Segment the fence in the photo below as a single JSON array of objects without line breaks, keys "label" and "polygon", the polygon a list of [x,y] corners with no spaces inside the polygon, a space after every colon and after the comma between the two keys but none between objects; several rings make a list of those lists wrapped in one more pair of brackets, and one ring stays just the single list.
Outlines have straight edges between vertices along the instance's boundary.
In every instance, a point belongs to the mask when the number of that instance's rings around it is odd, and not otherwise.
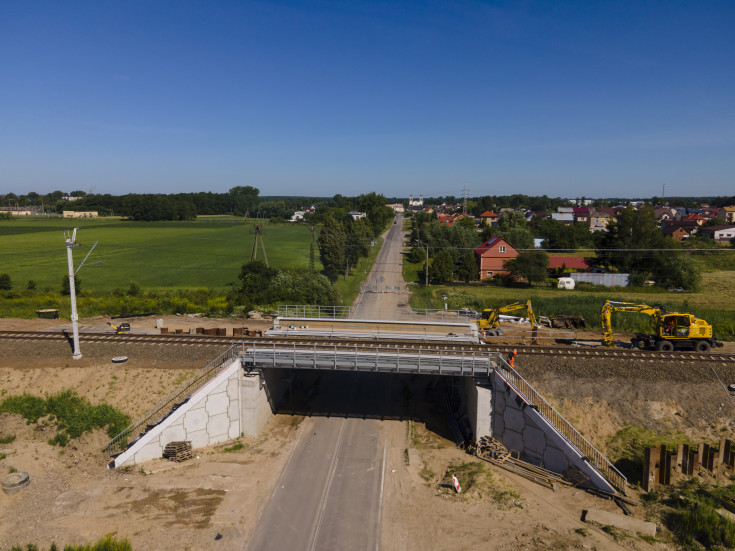
[{"label": "fence", "polygon": [[399,308],[379,309],[354,308],[350,306],[295,305],[279,305],[277,311],[277,317],[312,318],[352,318],[359,309],[361,319],[405,321],[437,321],[468,322],[476,319],[475,315],[470,311],[434,309],[413,309],[399,304]]},{"label": "fence", "polygon": [[516,390],[531,406],[535,406],[541,415],[573,446],[584,455],[585,459],[590,463],[617,489],[625,495],[627,491],[627,479],[611,464],[607,458],[588,441],[565,419],[524,379],[501,357],[499,361],[497,370],[506,382],[513,386]]},{"label": "fence", "polygon": [[148,427],[156,425],[173,411],[177,405],[184,401],[205,384],[212,379],[231,363],[238,355],[238,346],[234,345],[208,364],[193,377],[186,381],[167,397],[130,425],[107,444],[103,452],[109,458],[123,451],[146,431]]}]

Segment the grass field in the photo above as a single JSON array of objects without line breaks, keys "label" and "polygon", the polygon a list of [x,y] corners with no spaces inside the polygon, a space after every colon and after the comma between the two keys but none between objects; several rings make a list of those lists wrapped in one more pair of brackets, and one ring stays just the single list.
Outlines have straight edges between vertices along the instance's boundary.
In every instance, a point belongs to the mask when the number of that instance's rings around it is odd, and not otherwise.
[{"label": "grass field", "polygon": [[[83,290],[103,292],[126,287],[134,280],[144,289],[160,290],[205,288],[210,289],[225,289],[236,280],[241,265],[250,259],[254,237],[254,227],[238,218],[228,217],[201,217],[193,222],[128,222],[115,217],[90,220],[38,219],[0,220],[0,273],[9,273],[15,289],[24,289],[29,280],[34,280],[40,289],[48,287],[60,289],[62,277],[68,273],[64,232],[78,226],[77,241],[83,245],[74,249],[74,263],[78,266],[94,242],[98,244],[78,274]],[[269,262],[273,266],[308,266],[311,235],[308,229],[299,225],[267,225],[263,226],[263,237]],[[262,260],[262,250],[257,250],[257,257]],[[317,269],[321,269],[316,251]]]},{"label": "grass field", "polygon": [[[703,274],[702,291],[695,293],[672,293],[660,288],[599,288],[571,291],[546,287],[503,287],[485,284],[440,286],[413,286],[414,293],[411,298],[411,305],[418,308],[442,308],[442,295],[447,295],[449,307],[453,309],[469,307],[479,310],[531,299],[536,315],[566,314],[583,316],[591,329],[600,328],[600,311],[606,299],[655,305],[659,304],[672,311],[689,312],[712,323],[717,337],[729,340],[735,339],[735,272],[720,271]],[[624,331],[647,331],[651,318],[639,314],[615,313],[613,319],[613,329]]]}]

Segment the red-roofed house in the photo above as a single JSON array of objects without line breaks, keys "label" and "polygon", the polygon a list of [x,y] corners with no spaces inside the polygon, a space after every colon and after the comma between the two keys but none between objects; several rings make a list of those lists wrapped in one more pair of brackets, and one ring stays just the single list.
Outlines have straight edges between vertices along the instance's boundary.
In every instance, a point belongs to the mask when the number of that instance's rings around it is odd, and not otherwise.
[{"label": "red-roofed house", "polygon": [[587,258],[574,256],[550,256],[548,268],[550,269],[565,268],[571,270],[589,271],[592,267]]},{"label": "red-roofed house", "polygon": [[504,262],[517,256],[519,252],[500,236],[494,236],[478,247],[474,251],[478,262],[481,280],[495,276],[509,273],[503,266]]},{"label": "red-roofed house", "polygon": [[488,225],[493,226],[498,224],[500,217],[499,215],[491,211],[484,211],[480,216],[483,225]]},{"label": "red-roofed house", "polygon": [[696,221],[697,225],[701,226],[706,220],[706,219],[698,214],[694,213],[691,213],[680,219],[683,221]]}]

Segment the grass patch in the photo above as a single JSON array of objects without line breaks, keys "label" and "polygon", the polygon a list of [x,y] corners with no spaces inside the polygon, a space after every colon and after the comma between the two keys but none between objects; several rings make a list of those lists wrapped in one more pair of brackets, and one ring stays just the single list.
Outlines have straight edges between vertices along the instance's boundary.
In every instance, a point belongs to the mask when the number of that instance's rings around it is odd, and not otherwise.
[{"label": "grass patch", "polygon": [[457,495],[453,485],[452,477],[456,476],[460,484],[462,494],[476,495],[480,498],[487,497],[500,506],[505,508],[514,506],[522,508],[520,495],[515,492],[504,489],[494,480],[492,471],[485,462],[477,461],[468,461],[460,463],[452,463],[448,467],[438,486],[439,493],[447,495]]},{"label": "grass patch", "polygon": [[735,548],[735,523],[720,516],[716,511],[721,505],[717,498],[732,500],[735,496],[735,485],[722,486],[715,488],[706,488],[695,479],[690,479],[669,487],[663,487],[645,502],[648,507],[659,507],[658,513],[663,523],[672,533],[679,547],[687,550],[710,549]]},{"label": "grass patch", "polygon": [[8,435],[6,436],[0,436],[0,444],[8,444],[12,443],[16,439],[16,435]]},{"label": "grass patch", "polygon": [[237,441],[239,442],[235,442],[232,446],[226,447],[223,450],[223,452],[228,453],[239,451],[245,448],[245,445],[241,442]]},{"label": "grass patch", "polygon": [[43,398],[27,394],[9,397],[0,402],[0,413],[5,412],[19,414],[25,419],[28,424],[37,423],[42,419],[57,426],[57,434],[49,440],[49,444],[62,446],[66,446],[71,439],[77,438],[84,433],[99,428],[106,428],[108,436],[113,437],[126,428],[130,422],[130,418],[118,410],[107,404],[91,405],[87,399],[80,397],[72,390],[66,390]]},{"label": "grass patch", "polygon": [[[134,551],[132,546],[127,539],[117,540],[114,536],[110,535],[91,545],[79,545],[81,546],[65,545],[63,551]],[[28,544],[24,547],[18,546],[11,547],[10,551],[39,551],[39,548],[33,544]],[[54,542],[49,546],[49,551],[61,551],[61,550]]]}]

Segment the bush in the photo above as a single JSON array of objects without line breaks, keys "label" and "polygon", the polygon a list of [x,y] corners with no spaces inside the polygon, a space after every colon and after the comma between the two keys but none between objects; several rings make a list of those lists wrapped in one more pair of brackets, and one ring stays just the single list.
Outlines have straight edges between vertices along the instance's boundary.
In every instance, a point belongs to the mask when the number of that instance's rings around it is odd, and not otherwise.
[{"label": "bush", "polygon": [[5,273],[1,274],[0,275],[0,290],[6,290],[8,291],[12,289],[12,283],[9,274]]},{"label": "bush", "polygon": [[64,446],[72,439],[77,438],[86,432],[99,428],[107,428],[108,436],[113,437],[121,432],[129,424],[130,420],[128,416],[106,404],[92,406],[86,398],[79,397],[74,390],[66,390],[44,398],[27,394],[9,397],[0,402],[0,413],[4,412],[20,414],[29,424],[36,423],[43,417],[48,416],[50,421],[55,421],[58,429],[57,435],[49,440],[49,444]]}]

